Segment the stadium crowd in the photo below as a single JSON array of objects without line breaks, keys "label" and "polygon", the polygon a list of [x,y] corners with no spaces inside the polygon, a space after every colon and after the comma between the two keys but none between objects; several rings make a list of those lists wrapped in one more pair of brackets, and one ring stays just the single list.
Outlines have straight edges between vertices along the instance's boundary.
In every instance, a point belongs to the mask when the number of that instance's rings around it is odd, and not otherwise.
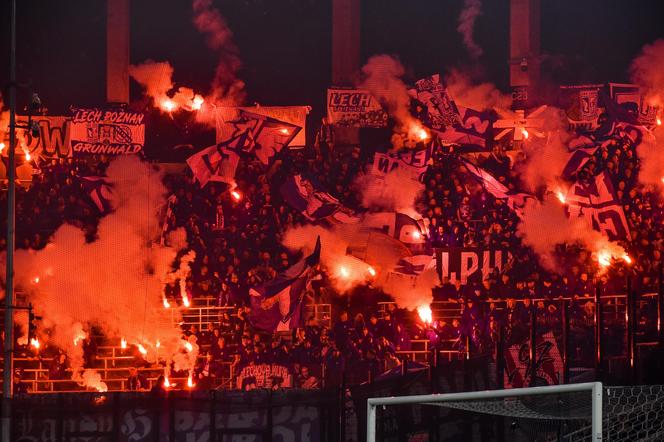
[{"label": "stadium crowd", "polygon": [[[358,382],[401,364],[398,352],[410,349],[412,339],[427,339],[431,348],[464,350],[469,344],[475,352],[491,356],[503,325],[508,343],[527,339],[530,307],[535,298],[539,333],[560,329],[560,298],[570,298],[570,322],[577,335],[574,352],[584,356],[588,345],[592,345],[593,303],[590,299],[598,286],[608,305],[616,301],[607,296],[623,292],[627,275],[641,293],[653,287],[660,272],[664,214],[664,200],[637,184],[638,164],[634,147],[625,139],[603,145],[578,174],[583,179],[605,169],[610,172],[630,225],[631,243],[624,245],[635,259],[634,266],[615,266],[601,273],[589,252],[572,244],[558,249],[567,266],[556,273],[543,270],[532,251],[523,246],[515,231],[519,220],[505,202],[495,198],[470,177],[451,152],[436,149],[425,177],[425,189],[416,205],[428,225],[430,247],[483,247],[509,250],[513,259],[501,275],[496,271],[483,281],[471,281],[466,285],[444,279],[434,290],[434,300],[458,303],[460,316],[424,325],[415,314],[392,305],[380,312],[376,302],[391,299],[369,284],[355,289],[362,297],[336,293],[324,277],[314,285],[308,301],[334,304],[331,328],[311,317],[290,336],[256,330],[250,322],[249,288],[271,280],[302,257],[281,245],[285,230],[309,222],[282,200],[277,187],[291,171],[306,171],[316,177],[330,193],[351,209],[361,209],[354,183],[357,174],[368,169],[373,150],[336,146],[323,130],[312,147],[285,152],[269,169],[256,161],[241,161],[236,174],[238,197],[233,196],[224,184],[211,182],[202,189],[189,172],[166,176],[166,184],[172,195],[172,212],[166,230],[184,227],[196,256],[185,284],[191,298],[214,298],[214,305],[236,307],[205,330],[187,329],[185,335],[195,335],[202,350],[196,373],[200,385],[211,385],[222,364],[234,364],[236,373],[244,366],[263,363],[287,365],[297,373],[296,385],[309,388],[342,383],[342,374],[362,373]],[[101,213],[91,199],[81,176],[103,176],[110,158],[66,158],[44,162],[29,185],[17,188],[17,248],[41,249],[61,223],[77,224],[93,241]],[[512,159],[499,147],[479,160],[481,166],[514,191],[521,183]],[[51,380],[65,378],[66,357],[55,357],[48,368]],[[172,303],[180,303],[180,283],[174,280],[165,287],[165,294]],[[93,367],[96,343],[85,342],[86,364]],[[643,321],[653,321],[653,307],[641,311]],[[7,203],[3,192],[0,206],[4,212]],[[142,380],[131,383],[140,390]],[[0,247],[7,247],[3,237]]]}]

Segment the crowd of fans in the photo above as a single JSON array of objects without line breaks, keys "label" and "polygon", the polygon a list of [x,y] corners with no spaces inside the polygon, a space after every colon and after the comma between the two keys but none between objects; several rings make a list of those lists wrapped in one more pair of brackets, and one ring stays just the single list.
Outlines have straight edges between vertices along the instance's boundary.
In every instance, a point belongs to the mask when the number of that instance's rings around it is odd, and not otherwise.
[{"label": "crowd of fans", "polygon": [[[425,177],[425,189],[416,207],[428,224],[430,247],[476,247],[509,250],[513,258],[501,274],[496,271],[483,280],[462,284],[445,279],[434,290],[434,300],[458,303],[461,315],[425,324],[395,305],[379,313],[375,302],[390,299],[369,285],[355,289],[362,293],[362,303],[334,292],[324,278],[315,285],[309,300],[335,304],[331,328],[311,317],[290,336],[256,330],[249,319],[249,288],[271,280],[302,256],[282,246],[283,234],[289,229],[309,222],[282,200],[277,187],[292,172],[307,171],[348,208],[361,209],[355,180],[358,173],[368,170],[373,150],[335,146],[325,126],[312,147],[284,152],[269,168],[249,159],[241,161],[236,174],[238,194],[233,195],[225,184],[211,182],[202,189],[189,171],[166,176],[172,215],[165,218],[166,231],[185,227],[189,245],[197,253],[184,287],[193,300],[208,298],[215,305],[236,307],[205,330],[188,329],[186,335],[195,335],[202,351],[195,375],[203,386],[222,376],[223,365],[233,365],[236,373],[246,365],[277,364],[290,366],[296,374],[296,384],[305,388],[340,384],[343,373],[374,377],[400,363],[397,352],[410,350],[412,338],[428,339],[431,347],[491,353],[502,329],[508,343],[527,339],[531,303],[535,300],[539,331],[560,330],[560,298],[568,298],[572,328],[578,331],[576,351],[582,355],[591,329],[594,305],[589,299],[599,290],[604,296],[622,293],[628,275],[637,289],[644,291],[655,284],[660,269],[664,214],[664,200],[637,184],[638,164],[634,145],[622,138],[603,145],[577,175],[581,180],[608,169],[629,222],[631,242],[624,245],[635,259],[633,266],[618,265],[601,273],[590,253],[575,245],[560,246],[561,268],[556,273],[544,270],[531,250],[523,246],[516,232],[519,219],[504,201],[495,198],[470,178],[452,152],[436,149]],[[79,177],[104,174],[109,158],[66,159],[43,162],[29,185],[19,187],[17,195],[17,248],[41,249],[60,223],[72,223],[84,230],[89,241],[94,239],[98,219],[102,216]],[[500,147],[477,161],[512,190],[518,189],[521,181],[512,160]],[[48,372],[52,380],[65,378],[66,359],[55,357]],[[165,286],[165,296],[176,303],[181,299],[179,280]],[[132,372],[130,385],[137,389],[145,388],[138,374]],[[88,344],[87,363],[94,366],[94,344]],[[645,309],[642,314],[646,321],[653,310]],[[4,211],[6,205],[4,193],[0,204]]]}]

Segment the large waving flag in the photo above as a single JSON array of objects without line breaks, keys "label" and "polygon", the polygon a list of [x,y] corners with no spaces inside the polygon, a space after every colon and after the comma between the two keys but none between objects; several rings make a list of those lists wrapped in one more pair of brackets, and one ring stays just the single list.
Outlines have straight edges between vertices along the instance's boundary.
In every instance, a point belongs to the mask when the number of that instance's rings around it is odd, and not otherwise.
[{"label": "large waving flag", "polygon": [[318,236],[315,248],[312,254],[304,258],[271,281],[250,289],[250,299],[251,311],[250,318],[254,326],[259,329],[272,332],[286,330],[292,330],[300,325],[302,303],[308,282],[311,276],[312,270],[320,261],[321,242]]},{"label": "large waving flag", "polygon": [[298,174],[289,176],[286,180],[280,187],[280,192],[285,201],[292,207],[297,210],[310,221],[321,221],[325,220],[335,223],[353,223],[359,221],[354,213],[349,209],[343,206],[338,200],[328,193],[324,191],[320,185],[314,178]]},{"label": "large waving flag", "polygon": [[217,140],[219,144],[237,152],[243,151],[254,155],[258,160],[267,165],[283,148],[288,146],[302,129],[297,125],[266,116],[239,109],[238,117],[230,121],[217,121]]},{"label": "large waving flag", "polygon": [[460,156],[459,160],[464,166],[471,176],[477,180],[483,187],[487,191],[493,195],[496,199],[505,199],[509,207],[520,217],[522,216],[522,210],[527,200],[534,197],[526,193],[519,193],[511,191],[488,172]]},{"label": "large waving flag", "polygon": [[100,176],[86,176],[80,178],[84,189],[101,214],[109,213],[111,209],[110,197],[111,199],[112,189],[111,184],[106,181],[106,177]]},{"label": "large waving flag", "polygon": [[235,173],[239,162],[239,156],[236,151],[229,148],[220,142],[219,144],[206,148],[199,152],[189,157],[186,162],[202,188],[210,181],[224,182],[229,184],[234,182]]},{"label": "large waving flag", "polygon": [[446,87],[438,74],[416,81],[414,88],[408,90],[410,96],[420,104],[417,116],[425,126],[434,131],[442,143],[454,145],[457,152],[473,152],[490,150],[492,142],[492,125],[496,118],[494,112],[481,112],[457,105],[448,92]]},{"label": "large waving flag", "polygon": [[605,170],[588,183],[576,182],[569,189],[565,199],[569,216],[583,216],[590,220],[594,228],[602,233],[611,240],[630,240],[629,227],[622,206],[615,193],[609,176]]}]

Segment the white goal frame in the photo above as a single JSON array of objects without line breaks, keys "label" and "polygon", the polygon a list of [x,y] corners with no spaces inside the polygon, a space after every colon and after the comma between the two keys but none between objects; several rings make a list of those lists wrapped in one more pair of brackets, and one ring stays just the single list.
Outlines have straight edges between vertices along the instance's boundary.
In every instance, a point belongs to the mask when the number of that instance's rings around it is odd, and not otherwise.
[{"label": "white goal frame", "polygon": [[602,413],[603,387],[601,382],[584,383],[522,388],[441,394],[420,395],[392,397],[370,398],[367,401],[367,442],[376,442],[376,411],[378,406],[416,404],[424,404],[468,400],[483,400],[541,395],[580,392],[590,392],[592,399],[592,411],[591,415],[592,429],[592,442],[602,442]]}]

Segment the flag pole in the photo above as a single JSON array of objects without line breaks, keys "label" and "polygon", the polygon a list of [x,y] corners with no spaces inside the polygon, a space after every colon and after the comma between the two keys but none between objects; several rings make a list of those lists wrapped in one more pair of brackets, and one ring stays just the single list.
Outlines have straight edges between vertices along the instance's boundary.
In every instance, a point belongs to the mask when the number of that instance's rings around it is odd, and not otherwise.
[{"label": "flag pole", "polygon": [[10,46],[9,105],[10,118],[9,123],[9,142],[7,176],[8,180],[7,199],[7,247],[4,327],[5,329],[4,350],[3,385],[2,420],[2,442],[11,442],[11,403],[13,396],[13,315],[14,293],[14,273],[15,211],[15,179],[16,175],[15,164],[16,132],[16,6],[16,0],[11,0],[10,25]]}]

